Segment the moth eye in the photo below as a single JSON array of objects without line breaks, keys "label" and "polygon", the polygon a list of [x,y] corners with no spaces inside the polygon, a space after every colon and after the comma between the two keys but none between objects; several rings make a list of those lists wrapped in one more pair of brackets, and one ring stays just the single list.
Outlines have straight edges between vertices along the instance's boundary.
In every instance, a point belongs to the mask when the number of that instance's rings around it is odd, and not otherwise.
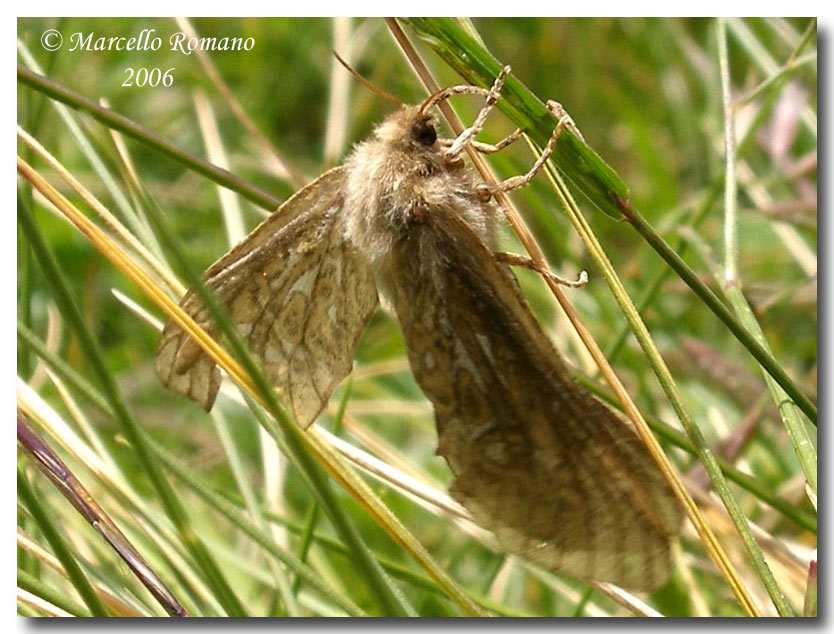
[{"label": "moth eye", "polygon": [[412,138],[421,144],[427,146],[434,144],[437,138],[437,134],[433,125],[424,121],[421,121],[414,124],[411,129],[411,134]]}]

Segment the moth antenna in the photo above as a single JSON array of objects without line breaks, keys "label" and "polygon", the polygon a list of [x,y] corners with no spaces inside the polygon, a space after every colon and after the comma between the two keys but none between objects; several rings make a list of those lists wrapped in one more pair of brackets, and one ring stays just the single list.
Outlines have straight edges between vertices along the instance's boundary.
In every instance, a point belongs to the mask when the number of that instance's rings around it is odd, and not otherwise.
[{"label": "moth antenna", "polygon": [[364,86],[379,96],[400,106],[405,105],[401,100],[371,83],[371,82],[362,76],[351,66],[336,52],[332,51],[335,57],[351,74],[355,78]]}]

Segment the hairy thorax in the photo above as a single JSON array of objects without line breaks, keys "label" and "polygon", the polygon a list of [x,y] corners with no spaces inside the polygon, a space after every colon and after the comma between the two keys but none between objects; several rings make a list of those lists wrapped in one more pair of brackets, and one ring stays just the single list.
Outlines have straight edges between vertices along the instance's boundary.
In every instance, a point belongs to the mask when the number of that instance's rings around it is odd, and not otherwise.
[{"label": "hairy thorax", "polygon": [[376,128],[373,138],[357,146],[347,162],[344,210],[345,235],[379,270],[400,241],[429,219],[431,214],[453,214],[462,220],[489,246],[495,246],[495,215],[493,205],[478,198],[473,180],[461,163],[448,165],[444,159],[442,146],[436,142],[426,147],[413,142],[407,134],[415,112],[415,108],[405,108],[390,116]]}]

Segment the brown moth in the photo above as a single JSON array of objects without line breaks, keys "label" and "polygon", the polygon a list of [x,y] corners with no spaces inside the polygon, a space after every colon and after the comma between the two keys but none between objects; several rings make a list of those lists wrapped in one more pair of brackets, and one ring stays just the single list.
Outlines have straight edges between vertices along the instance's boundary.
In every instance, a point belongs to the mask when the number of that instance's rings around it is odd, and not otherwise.
[{"label": "brown moth", "polygon": [[[469,86],[448,87],[419,106],[403,107],[383,121],[346,161],[303,188],[206,272],[206,282],[222,302],[301,425],[310,424],[325,406],[336,384],[350,372],[358,339],[377,305],[378,288],[394,308],[404,334],[411,368],[423,392],[434,405],[439,437],[438,449],[455,475],[450,491],[482,526],[494,532],[504,548],[542,566],[583,580],[608,581],[632,590],[652,590],[666,582],[671,568],[670,543],[680,529],[681,513],[667,482],[632,428],[577,384],[530,310],[506,262],[528,264],[521,257],[495,253],[497,213],[489,197],[496,191],[474,181],[460,158],[468,143],[482,151],[494,151],[518,138],[517,132],[495,147],[473,141],[496,100],[509,68],[505,68],[490,91]],[[220,371],[200,347],[169,320],[157,349],[155,369],[165,385],[211,409],[220,385]],[[444,98],[461,93],[483,94],[487,100],[474,125],[453,140],[439,139],[429,109]],[[525,185],[541,166],[561,131],[562,121],[531,172],[497,185],[504,191]],[[209,326],[207,311],[190,291],[180,305],[199,323]]]}]

